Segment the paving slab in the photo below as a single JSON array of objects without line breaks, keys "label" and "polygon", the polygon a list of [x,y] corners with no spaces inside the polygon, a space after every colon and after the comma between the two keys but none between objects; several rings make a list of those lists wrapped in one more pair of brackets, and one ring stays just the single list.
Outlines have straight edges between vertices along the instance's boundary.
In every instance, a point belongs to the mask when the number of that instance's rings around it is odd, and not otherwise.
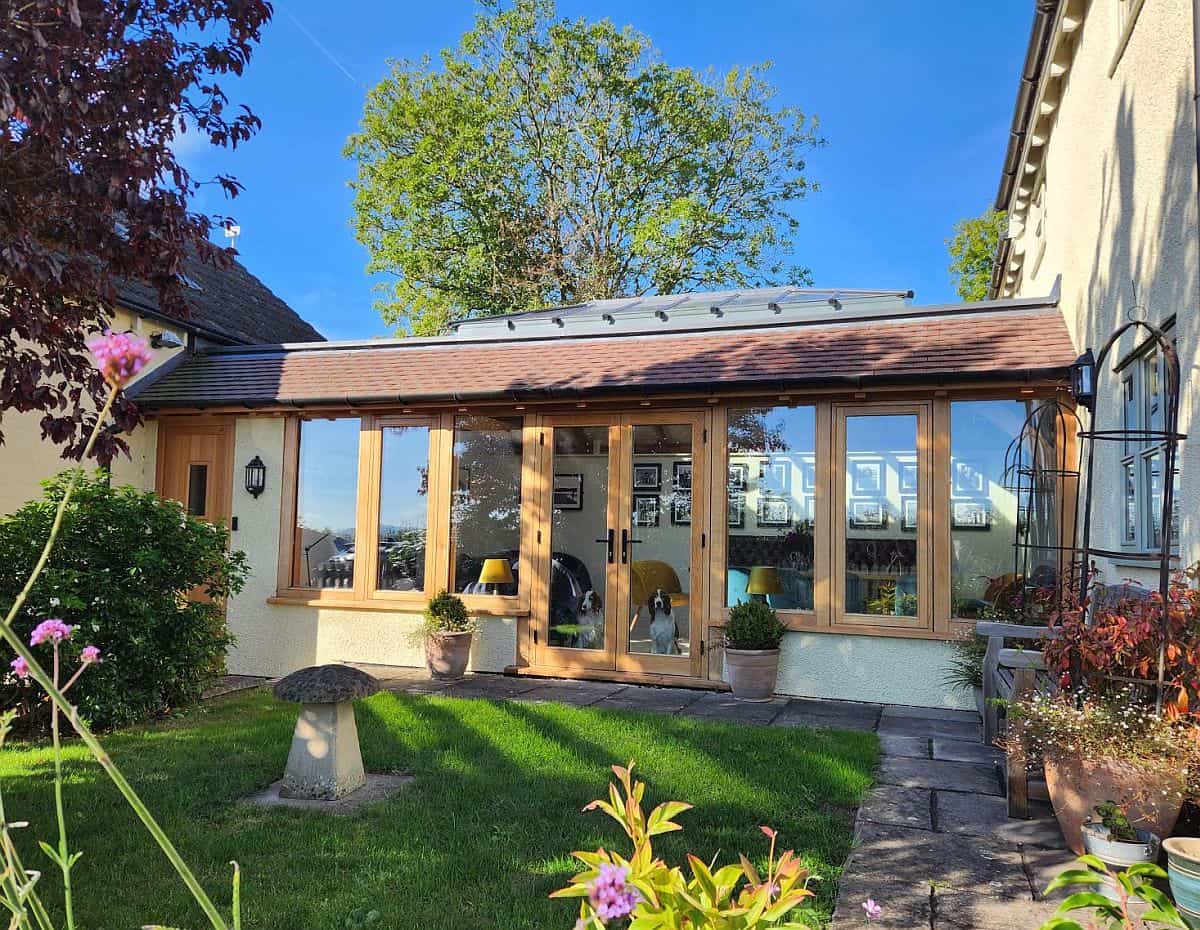
[{"label": "paving slab", "polygon": [[884,716],[879,721],[878,732],[882,735],[914,736],[932,738],[937,737],[964,740],[982,740],[982,728],[981,724],[965,721],[953,721],[915,717]]},{"label": "paving slab", "polygon": [[868,731],[874,730],[878,722],[879,710],[878,705],[806,699],[791,699],[773,723],[780,726],[848,729]]},{"label": "paving slab", "polygon": [[980,715],[975,710],[969,710],[889,704],[883,706],[882,713],[883,718],[894,717],[928,719],[977,724],[981,723]]},{"label": "paving slab", "polygon": [[884,756],[881,760],[877,778],[881,783],[900,785],[906,787],[955,790],[997,796],[1001,793],[997,777],[990,768],[967,763]]},{"label": "paving slab", "polygon": [[340,815],[352,814],[367,805],[388,798],[402,789],[413,781],[413,775],[368,774],[364,786],[337,800],[312,800],[281,797],[280,792],[281,781],[275,782],[261,791],[242,799],[243,803],[268,808],[287,808],[325,814]]},{"label": "paving slab", "polygon": [[700,699],[704,692],[678,688],[630,687],[602,700],[593,706],[603,708],[634,710],[663,713],[677,713]]},{"label": "paving slab", "polygon": [[1052,816],[1026,820],[1008,818],[1007,802],[1004,798],[950,791],[936,791],[934,802],[934,816],[936,828],[943,832],[980,836],[1017,846],[1035,846],[1061,849],[1064,843],[1056,820]]},{"label": "paving slab", "polygon": [[[520,700],[524,702],[537,703],[555,702],[577,706],[589,706],[615,694],[624,689],[624,686],[604,683],[580,683],[560,682],[544,683],[520,695]],[[577,687],[581,684],[603,684],[603,687]]]},{"label": "paving slab", "polygon": [[959,892],[946,892],[935,888],[933,906],[933,930],[1037,930],[1054,912],[1057,904],[1047,901],[1034,901],[1029,894],[1013,896],[993,896]]},{"label": "paving slab", "polygon": [[879,735],[881,754],[885,756],[897,756],[922,759],[929,759],[931,756],[930,739],[919,737],[884,735]]},{"label": "paving slab", "polygon": [[417,695],[426,694],[438,694],[446,690],[454,682],[427,678],[413,681],[384,682],[383,686],[387,690]]},{"label": "paving slab", "polygon": [[510,677],[498,675],[473,675],[452,682],[441,693],[446,697],[479,698],[501,700],[514,698],[541,687],[544,683],[537,679]]},{"label": "paving slab", "polygon": [[234,675],[224,675],[202,693],[202,701],[226,695],[259,688],[272,683],[275,679],[258,676]]},{"label": "paving slab", "polygon": [[1072,889],[1063,889],[1053,893],[1047,898],[1042,894],[1051,881],[1062,871],[1073,864],[1077,857],[1066,847],[1056,849],[1048,848],[1025,847],[1021,851],[1032,889],[1038,899],[1058,901],[1070,894]]},{"label": "paving slab", "polygon": [[878,785],[867,793],[858,812],[858,821],[903,826],[932,831],[931,797],[932,793],[929,789],[904,787],[892,785]]},{"label": "paving slab", "polygon": [[991,766],[1003,761],[1005,755],[998,749],[984,745],[980,742],[936,737],[932,741],[932,758],[937,760],[967,762]]},{"label": "paving slab", "polygon": [[765,702],[755,702],[739,701],[726,692],[713,692],[703,696],[686,707],[685,712],[688,716],[730,720],[740,722],[764,725],[774,720],[787,705],[787,698],[778,698]]}]

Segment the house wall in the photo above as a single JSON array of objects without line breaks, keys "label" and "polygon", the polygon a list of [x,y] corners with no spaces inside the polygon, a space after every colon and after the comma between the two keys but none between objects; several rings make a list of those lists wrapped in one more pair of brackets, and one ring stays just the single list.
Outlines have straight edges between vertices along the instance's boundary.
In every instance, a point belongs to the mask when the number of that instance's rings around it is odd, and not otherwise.
[{"label": "house wall", "polygon": [[[41,482],[73,464],[61,458],[62,447],[42,439],[40,424],[41,412],[20,413],[8,411],[0,422],[5,441],[0,447],[0,515],[11,513],[29,500],[41,495]],[[125,438],[131,450],[128,457],[119,457],[112,463],[113,482],[149,489],[154,487],[155,477],[154,465],[158,426],[152,421],[148,421]],[[146,337],[165,328],[162,323],[118,310],[111,322],[111,328],[117,331],[131,330]],[[141,374],[142,378],[183,349],[152,349],[153,359]]]},{"label": "house wall", "polygon": [[[1182,373],[1181,431],[1200,438],[1200,355],[1196,354],[1199,332],[1200,261],[1197,252],[1196,138],[1193,101],[1192,3],[1188,0],[1143,3],[1113,73],[1109,76],[1121,33],[1117,10],[1139,6],[1132,0],[1092,0],[1081,28],[1070,38],[1074,49],[1047,145],[1040,205],[1035,181],[1029,217],[1012,247],[1025,255],[1015,296],[1048,294],[1061,274],[1061,305],[1078,348],[1099,348],[1132,313],[1157,324],[1177,315],[1176,335]],[[1118,444],[1101,442],[1097,456],[1092,525],[1096,545],[1120,548],[1123,498]],[[1200,441],[1182,446],[1180,466],[1183,565],[1200,558]],[[1103,420],[1098,428],[1120,428],[1120,377],[1102,372],[1097,410]],[[1101,566],[1110,582],[1128,576],[1153,585],[1154,577],[1135,564],[1119,561]],[[1135,344],[1129,336],[1114,357],[1126,355]]]}]

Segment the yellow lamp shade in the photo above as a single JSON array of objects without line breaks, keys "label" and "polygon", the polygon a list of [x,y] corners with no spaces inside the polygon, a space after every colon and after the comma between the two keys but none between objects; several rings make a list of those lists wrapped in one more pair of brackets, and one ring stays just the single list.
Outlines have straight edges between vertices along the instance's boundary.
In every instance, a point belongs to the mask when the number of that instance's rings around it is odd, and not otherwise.
[{"label": "yellow lamp shade", "polygon": [[782,593],[783,589],[777,569],[772,566],[752,566],[746,589],[747,593],[765,595]]},{"label": "yellow lamp shade", "polygon": [[482,584],[505,584],[512,583],[514,579],[508,559],[496,558],[485,559],[478,581]]}]

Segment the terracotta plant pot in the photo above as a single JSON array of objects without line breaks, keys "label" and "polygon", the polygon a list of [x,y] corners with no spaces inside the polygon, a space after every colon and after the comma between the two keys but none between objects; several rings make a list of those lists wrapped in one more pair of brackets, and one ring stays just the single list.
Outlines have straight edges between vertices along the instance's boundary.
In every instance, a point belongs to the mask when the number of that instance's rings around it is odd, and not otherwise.
[{"label": "terracotta plant pot", "polygon": [[435,636],[427,636],[425,642],[425,650],[427,665],[432,676],[437,679],[455,679],[463,677],[469,660],[472,637],[471,632],[440,633]]},{"label": "terracotta plant pot", "polygon": [[1070,759],[1047,759],[1044,766],[1047,786],[1054,811],[1067,844],[1077,855],[1085,852],[1082,827],[1096,805],[1112,800],[1124,809],[1132,826],[1160,836],[1168,836],[1178,820],[1184,797],[1184,775],[1180,772],[1151,772],[1117,759],[1084,760]]},{"label": "terracotta plant pot", "polygon": [[1200,928],[1200,839],[1188,837],[1176,837],[1164,840],[1163,847],[1167,855],[1170,886],[1178,910],[1190,928]]},{"label": "terracotta plant pot", "polygon": [[779,663],[780,650],[741,650],[726,648],[725,653],[729,685],[736,700],[763,702],[770,700],[774,695]]}]

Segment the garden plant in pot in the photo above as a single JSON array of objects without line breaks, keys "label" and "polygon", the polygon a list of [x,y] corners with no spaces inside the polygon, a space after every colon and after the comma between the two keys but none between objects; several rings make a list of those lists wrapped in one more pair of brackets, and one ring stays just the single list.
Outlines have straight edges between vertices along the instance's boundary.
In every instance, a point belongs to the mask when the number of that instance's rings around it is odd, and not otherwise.
[{"label": "garden plant in pot", "polygon": [[725,656],[729,683],[734,697],[739,700],[765,702],[773,696],[777,677],[781,642],[787,627],[780,620],[775,610],[762,600],[748,600],[735,605],[731,610],[725,633]]},{"label": "garden plant in pot", "polygon": [[[1196,796],[1187,779],[1198,761],[1195,673],[1200,655],[1200,594],[1180,577],[1171,586],[1165,625],[1162,600],[1158,595],[1097,605],[1090,610],[1075,605],[1053,612],[1048,620],[1055,636],[1043,647],[1046,665],[1057,677],[1058,692],[1037,694],[1010,706],[1008,743],[1043,762],[1052,805],[1069,846],[1078,853],[1084,850],[1083,824],[1095,806],[1111,800],[1122,807],[1132,826],[1165,838],[1176,824],[1185,796]],[[1163,662],[1161,691],[1157,686],[1160,656]]]},{"label": "garden plant in pot", "polygon": [[462,599],[443,590],[427,604],[424,613],[424,621],[421,628],[427,665],[432,676],[439,679],[457,679],[464,675],[469,659],[471,644],[476,625],[470,616]]},{"label": "garden plant in pot", "polygon": [[[1108,865],[1124,868],[1141,863],[1156,863],[1161,841],[1159,836],[1147,830],[1132,827],[1124,808],[1110,800],[1093,807],[1094,818],[1082,826],[1083,841],[1087,854],[1094,856]],[[1115,899],[1120,890],[1110,881],[1101,883],[1101,890],[1105,895]]]}]

